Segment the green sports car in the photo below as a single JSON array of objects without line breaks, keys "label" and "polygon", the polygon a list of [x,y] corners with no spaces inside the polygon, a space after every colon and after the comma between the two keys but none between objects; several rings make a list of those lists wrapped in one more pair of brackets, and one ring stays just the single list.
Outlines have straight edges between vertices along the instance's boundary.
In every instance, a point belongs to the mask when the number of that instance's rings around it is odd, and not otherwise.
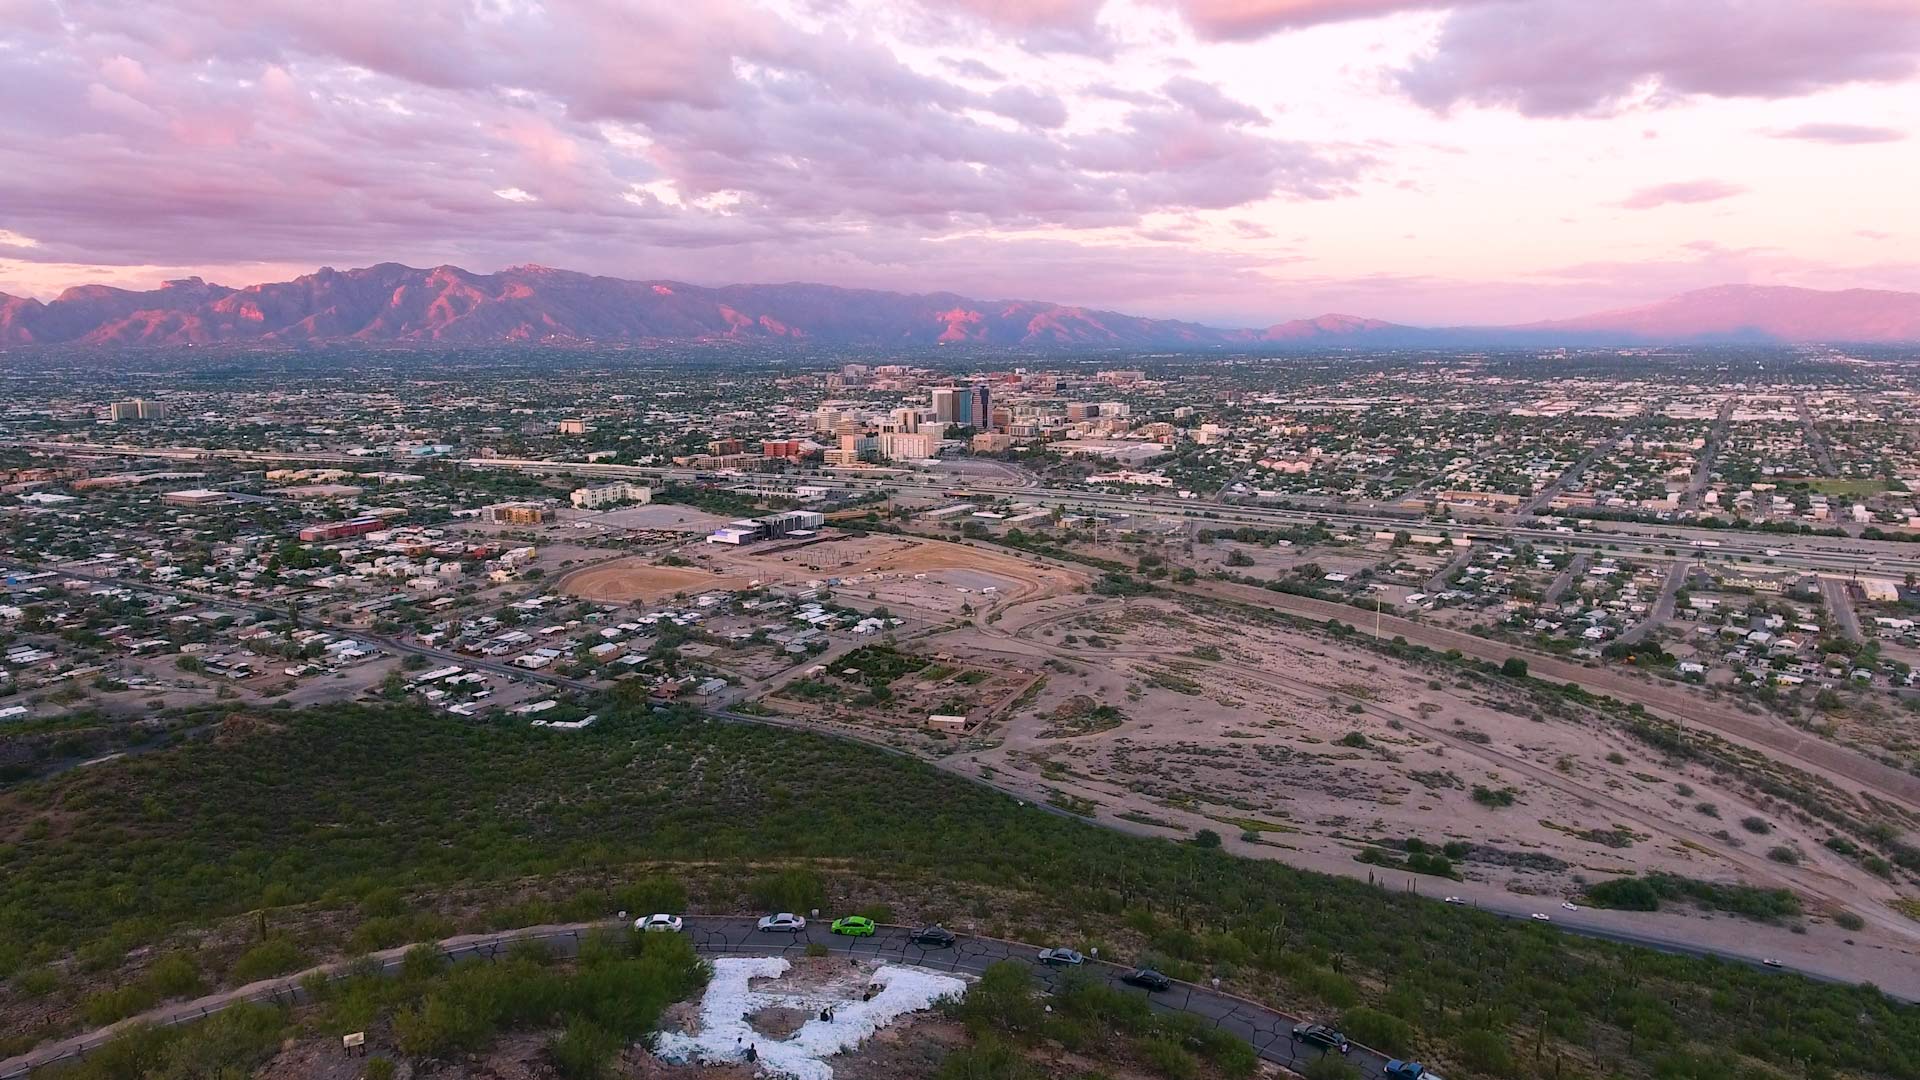
[{"label": "green sports car", "polygon": [[841,917],[832,923],[831,930],[834,934],[853,936],[871,936],[876,933],[877,927],[873,920],[859,915]]}]

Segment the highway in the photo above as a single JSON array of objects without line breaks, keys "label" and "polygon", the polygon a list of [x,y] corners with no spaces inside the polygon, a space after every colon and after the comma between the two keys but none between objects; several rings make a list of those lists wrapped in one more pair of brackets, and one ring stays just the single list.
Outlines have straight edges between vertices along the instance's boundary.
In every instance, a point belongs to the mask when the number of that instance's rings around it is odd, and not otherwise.
[{"label": "highway", "polygon": [[[862,938],[831,934],[827,919],[810,918],[803,932],[760,932],[753,916],[685,916],[683,931],[700,954],[708,956],[802,956],[811,945],[857,959],[977,976],[993,964],[1008,960],[1027,965],[1041,993],[1052,993],[1067,976],[1063,970],[1040,963],[1038,953],[1044,946],[962,934],[950,948],[914,945],[910,928],[883,924],[874,936]],[[1248,1042],[1263,1060],[1300,1069],[1322,1054],[1320,1049],[1295,1042],[1291,1030],[1304,1019],[1207,986],[1177,982],[1166,991],[1148,992],[1121,981],[1129,967],[1091,958],[1077,972],[1127,993],[1145,995],[1155,1012],[1186,1013]],[[152,1010],[105,1027],[42,1046],[0,1063],[0,1080],[15,1080],[37,1069],[90,1054],[128,1027],[141,1024],[169,1026],[198,1021],[239,1003],[266,1002],[294,1005],[307,1000],[306,983],[311,976],[343,977],[351,965],[344,962],[260,982]],[[492,962],[507,956],[515,943],[542,942],[557,956],[573,956],[591,933],[625,927],[623,919],[533,927],[491,934],[458,936],[436,943],[449,962]],[[1385,1055],[1355,1044],[1345,1059],[1369,1080],[1384,1078]],[[387,975],[398,971],[412,946],[402,946],[371,954]]]},{"label": "highway", "polygon": [[[1690,553],[1704,559],[1723,561],[1744,559],[1782,569],[1846,575],[1869,573],[1899,579],[1909,572],[1920,573],[1920,543],[1702,528],[1684,525],[1591,521],[1575,532],[1517,521],[1435,522],[1422,525],[1400,514],[1220,504],[1165,495],[1127,495],[1075,488],[996,482],[973,476],[937,475],[884,470],[884,475],[860,475],[851,469],[787,473],[797,482],[825,483],[855,491],[893,490],[901,494],[937,500],[957,486],[986,497],[1043,506],[1135,515],[1151,514],[1193,520],[1196,524],[1248,525],[1280,528],[1322,523],[1331,528],[1366,532],[1417,527],[1493,542],[1528,541],[1559,546],[1601,548],[1614,544],[1653,547],[1704,545]],[[291,463],[347,464],[365,468],[387,463],[387,459],[317,452],[287,453],[180,447],[132,447],[107,444],[12,439],[0,445],[66,453],[147,457],[176,462],[227,461],[250,464]],[[734,478],[705,469],[510,458],[428,458],[415,463],[589,477],[723,482]]]}]

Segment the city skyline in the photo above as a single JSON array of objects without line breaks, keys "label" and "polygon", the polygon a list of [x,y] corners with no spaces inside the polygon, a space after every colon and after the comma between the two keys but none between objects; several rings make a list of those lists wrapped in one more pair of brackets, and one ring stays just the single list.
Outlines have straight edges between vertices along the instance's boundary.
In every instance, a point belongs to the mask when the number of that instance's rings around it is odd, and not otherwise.
[{"label": "city skyline", "polygon": [[455,262],[484,272],[530,261],[619,276],[709,283],[790,281],[1048,300],[1238,326],[1340,310],[1415,324],[1452,325],[1573,316],[1727,282],[1829,288],[1920,289],[1900,179],[1914,174],[1920,10],[1879,0],[1798,4],[1630,2],[1598,14],[1579,4],[1085,0],[1022,4],[726,3],[683,14],[659,5],[426,5],[402,14],[354,4],[321,16],[290,5],[180,2],[131,14],[107,6],[8,0],[0,86],[37,106],[0,120],[0,291],[45,298],[81,281],[144,287],[189,273],[235,285],[291,277],[320,265]]}]

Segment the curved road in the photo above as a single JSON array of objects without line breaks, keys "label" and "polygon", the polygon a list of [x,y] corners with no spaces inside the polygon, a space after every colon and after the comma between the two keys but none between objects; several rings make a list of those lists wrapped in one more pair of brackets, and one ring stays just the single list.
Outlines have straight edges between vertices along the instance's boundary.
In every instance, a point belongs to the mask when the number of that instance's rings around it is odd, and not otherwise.
[{"label": "curved road", "polygon": [[[934,948],[913,944],[909,928],[884,924],[873,938],[852,938],[832,934],[825,919],[811,919],[802,933],[759,933],[751,916],[686,916],[685,932],[698,952],[711,956],[799,956],[816,943],[837,954],[978,976],[1000,960],[1027,963],[1043,992],[1052,993],[1064,972],[1038,962],[1039,946],[960,934],[952,948]],[[1323,1052],[1292,1039],[1292,1028],[1301,1019],[1249,1000],[1203,986],[1177,982],[1167,991],[1150,993],[1120,981],[1129,968],[1091,959],[1079,970],[1093,978],[1128,993],[1145,995],[1154,1011],[1189,1014],[1250,1043],[1262,1060],[1302,1069]],[[43,1046],[0,1063],[0,1080],[16,1080],[44,1067],[91,1054],[127,1027],[143,1024],[170,1026],[198,1021],[239,1003],[266,1002],[295,1005],[307,997],[302,982],[316,973],[337,979],[351,966],[344,961],[151,1010],[106,1027]],[[437,942],[442,953],[453,962],[493,961],[505,956],[516,942],[545,942],[557,955],[572,956],[590,932],[623,927],[624,920],[608,921],[531,927],[485,935],[463,935]],[[1386,1056],[1356,1044],[1346,1059],[1368,1080],[1383,1079]],[[372,954],[387,974],[398,970],[411,945]]]}]

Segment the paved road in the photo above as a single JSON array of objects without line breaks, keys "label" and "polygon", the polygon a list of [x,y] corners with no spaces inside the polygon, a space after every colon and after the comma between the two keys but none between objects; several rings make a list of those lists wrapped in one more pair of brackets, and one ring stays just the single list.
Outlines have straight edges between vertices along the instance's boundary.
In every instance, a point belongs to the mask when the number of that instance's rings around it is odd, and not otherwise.
[{"label": "paved road", "polygon": [[1813,417],[1804,395],[1795,395],[1795,405],[1809,449],[1813,452],[1822,475],[1832,477],[1837,475],[1837,469],[1828,444],[1823,433]]},{"label": "paved road", "polygon": [[1543,606],[1557,604],[1578,577],[1584,575],[1590,562],[1590,556],[1583,553],[1574,556],[1566,567],[1557,574],[1543,595],[1542,602]]},{"label": "paved road", "polygon": [[1695,510],[1700,507],[1704,493],[1711,481],[1712,471],[1724,447],[1732,415],[1739,402],[1739,398],[1729,398],[1723,402],[1711,427],[1680,505],[1685,509]]},{"label": "paved road", "polygon": [[[810,945],[822,945],[834,954],[978,976],[996,962],[1010,960],[1027,964],[1036,983],[1048,994],[1059,986],[1066,973],[1038,961],[1040,946],[962,934],[951,948],[928,948],[911,943],[909,928],[884,925],[873,938],[853,938],[831,934],[826,920],[812,919],[801,933],[759,933],[753,917],[687,916],[684,930],[698,952],[711,956],[801,956]],[[1301,1068],[1322,1054],[1319,1049],[1295,1043],[1291,1031],[1300,1018],[1212,988],[1177,982],[1167,991],[1150,993],[1121,982],[1129,967],[1091,959],[1079,969],[1086,976],[1127,992],[1144,995],[1156,1012],[1189,1014],[1250,1043],[1263,1060]],[[306,996],[302,983],[315,972],[332,978],[344,975],[349,965],[342,962],[151,1010],[109,1026],[46,1045],[0,1063],[0,1080],[13,1080],[55,1063],[87,1056],[130,1025],[145,1024],[168,1026],[197,1021],[237,1004],[251,1002],[300,1003]],[[582,940],[595,931],[622,927],[621,921],[536,926],[493,934],[457,936],[438,943],[443,955],[455,962],[492,961],[507,956],[515,943],[538,940],[563,957],[577,954]],[[1356,1045],[1346,1059],[1370,1080],[1384,1076],[1385,1055]],[[398,970],[411,945],[372,954],[386,973]]]},{"label": "paved road", "polygon": [[1523,503],[1515,516],[1523,520],[1551,502],[1569,484],[1579,479],[1600,458],[1612,452],[1625,440],[1647,425],[1665,405],[1665,399],[1659,399],[1609,438],[1600,440],[1549,484]]},{"label": "paved road", "polygon": [[1847,589],[1847,582],[1843,579],[1822,576],[1820,582],[1824,598],[1836,626],[1847,639],[1856,643],[1864,641],[1862,628]]},{"label": "paved road", "polygon": [[1651,631],[1670,620],[1674,613],[1677,591],[1685,583],[1690,564],[1685,560],[1677,559],[1671,563],[1655,603],[1650,606],[1645,617],[1620,635],[1617,640],[1622,644],[1633,645],[1644,639]]},{"label": "paved road", "polygon": [[1424,588],[1429,595],[1444,591],[1450,587],[1456,575],[1468,565],[1472,559],[1475,550],[1470,546],[1458,548],[1453,556],[1425,583]]}]

